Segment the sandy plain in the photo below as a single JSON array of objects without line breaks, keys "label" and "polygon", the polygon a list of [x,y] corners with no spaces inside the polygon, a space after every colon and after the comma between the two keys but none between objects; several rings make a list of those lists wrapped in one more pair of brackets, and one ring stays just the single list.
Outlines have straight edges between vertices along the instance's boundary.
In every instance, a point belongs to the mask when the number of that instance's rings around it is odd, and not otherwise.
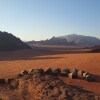
[{"label": "sandy plain", "polygon": [[[95,79],[97,80],[94,82],[87,82],[86,80],[78,79],[72,79],[65,77],[61,77],[62,80],[68,84],[73,85],[79,86],[79,87],[89,91],[95,92],[96,94],[100,94],[100,53],[89,53],[90,50],[89,49],[85,49],[78,47],[58,47],[54,46],[52,47],[45,47],[35,48],[31,50],[24,50],[8,52],[0,52],[0,78],[13,78],[23,70],[25,70],[23,69],[29,70],[33,68],[33,69],[42,68],[45,70],[50,67],[54,69],[59,67],[59,68],[63,69],[66,68],[70,68],[72,71],[75,67],[76,68],[80,70],[84,70],[96,76]],[[0,86],[0,89],[4,88],[2,87],[4,86]]]}]

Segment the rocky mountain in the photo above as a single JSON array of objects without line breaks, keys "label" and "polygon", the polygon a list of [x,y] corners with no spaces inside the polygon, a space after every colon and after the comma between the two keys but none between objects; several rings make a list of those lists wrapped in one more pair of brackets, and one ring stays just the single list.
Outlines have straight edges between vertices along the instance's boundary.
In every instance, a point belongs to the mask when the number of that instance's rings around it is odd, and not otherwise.
[{"label": "rocky mountain", "polygon": [[45,40],[37,41],[32,40],[34,41],[30,41],[26,42],[26,44],[32,47],[35,45],[62,45],[73,46],[77,45],[73,42],[74,41],[68,42],[66,38],[65,38],[51,37],[53,38]]},{"label": "rocky mountain", "polygon": [[1,32],[0,30],[0,51],[9,51],[14,50],[25,49],[29,49],[32,47],[30,47],[23,42],[18,38],[11,34],[6,32]]},{"label": "rocky mountain", "polygon": [[53,37],[50,39],[39,41],[30,41],[25,43],[31,46],[35,45],[33,44],[46,45],[59,45],[74,46],[91,46],[100,45],[100,39],[96,38],[97,37],[87,36],[80,35],[74,34],[69,35],[61,36],[57,37]]},{"label": "rocky mountain", "polygon": [[60,36],[57,38],[65,38],[69,41],[67,42],[73,42],[77,45],[82,46],[91,46],[100,45],[100,39],[99,39],[95,37],[89,36],[79,35],[75,34],[71,34],[71,35]]},{"label": "rocky mountain", "polygon": [[66,38],[65,38],[51,37],[53,38],[45,40],[37,41],[30,41],[26,43],[31,46],[31,45],[35,44],[46,45],[72,45],[70,44],[74,45],[76,45],[72,42],[69,43]]}]

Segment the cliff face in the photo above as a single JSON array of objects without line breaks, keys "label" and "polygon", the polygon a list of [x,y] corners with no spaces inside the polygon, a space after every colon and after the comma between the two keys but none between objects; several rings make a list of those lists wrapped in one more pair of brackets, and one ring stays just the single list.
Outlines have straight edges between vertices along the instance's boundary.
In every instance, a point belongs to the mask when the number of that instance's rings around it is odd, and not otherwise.
[{"label": "cliff face", "polygon": [[0,51],[9,51],[13,50],[26,49],[30,49],[30,47],[22,42],[20,39],[11,34],[6,32],[1,32],[0,30]]}]

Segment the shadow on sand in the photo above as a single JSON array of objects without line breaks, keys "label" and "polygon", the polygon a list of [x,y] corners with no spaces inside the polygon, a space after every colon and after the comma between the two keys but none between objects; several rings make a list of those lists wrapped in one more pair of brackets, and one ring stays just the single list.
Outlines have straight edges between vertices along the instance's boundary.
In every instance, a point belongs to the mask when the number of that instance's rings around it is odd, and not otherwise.
[{"label": "shadow on sand", "polygon": [[[72,47],[72,49],[58,48],[54,49],[56,48],[52,49],[54,48],[47,49],[49,48],[44,49],[42,48],[33,48],[35,49],[25,50],[16,51],[6,52],[0,52],[0,61],[7,61],[22,60],[32,60],[47,59],[59,59],[62,57],[50,57],[49,55],[66,54],[75,54],[84,53],[88,53],[88,51],[81,49],[77,48],[73,49]],[[43,57],[46,56],[48,57]]]},{"label": "shadow on sand", "polygon": [[100,83],[100,75],[93,75],[94,82],[99,83]]},{"label": "shadow on sand", "polygon": [[[92,83],[100,83],[100,75],[96,75],[92,74],[92,79],[94,79],[88,82]],[[76,78],[79,80],[86,80],[83,78]]]}]

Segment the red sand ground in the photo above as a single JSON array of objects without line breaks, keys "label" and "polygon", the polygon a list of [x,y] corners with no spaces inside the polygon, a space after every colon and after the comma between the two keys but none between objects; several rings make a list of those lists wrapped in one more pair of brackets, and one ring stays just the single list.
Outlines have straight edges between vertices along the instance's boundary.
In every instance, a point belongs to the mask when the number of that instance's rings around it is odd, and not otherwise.
[{"label": "red sand ground", "polygon": [[[45,69],[49,67],[53,68],[57,68],[58,67],[62,69],[67,68],[73,69],[75,68],[87,71],[92,74],[93,74],[97,75],[98,81],[96,82],[88,82],[84,80],[77,79],[61,78],[68,84],[72,84],[77,85],[83,88],[84,89],[95,92],[100,94],[100,53],[77,53],[80,51],[85,51],[87,50],[78,49],[74,49],[76,50],[70,49],[65,51],[61,50],[59,52],[57,51],[39,50],[36,50],[32,49],[34,50],[26,50],[11,52],[0,52],[0,78],[12,78],[16,76],[20,71],[25,69],[28,70],[34,68],[34,69],[39,68],[43,68]],[[3,86],[0,86],[0,90],[2,87]]]}]

